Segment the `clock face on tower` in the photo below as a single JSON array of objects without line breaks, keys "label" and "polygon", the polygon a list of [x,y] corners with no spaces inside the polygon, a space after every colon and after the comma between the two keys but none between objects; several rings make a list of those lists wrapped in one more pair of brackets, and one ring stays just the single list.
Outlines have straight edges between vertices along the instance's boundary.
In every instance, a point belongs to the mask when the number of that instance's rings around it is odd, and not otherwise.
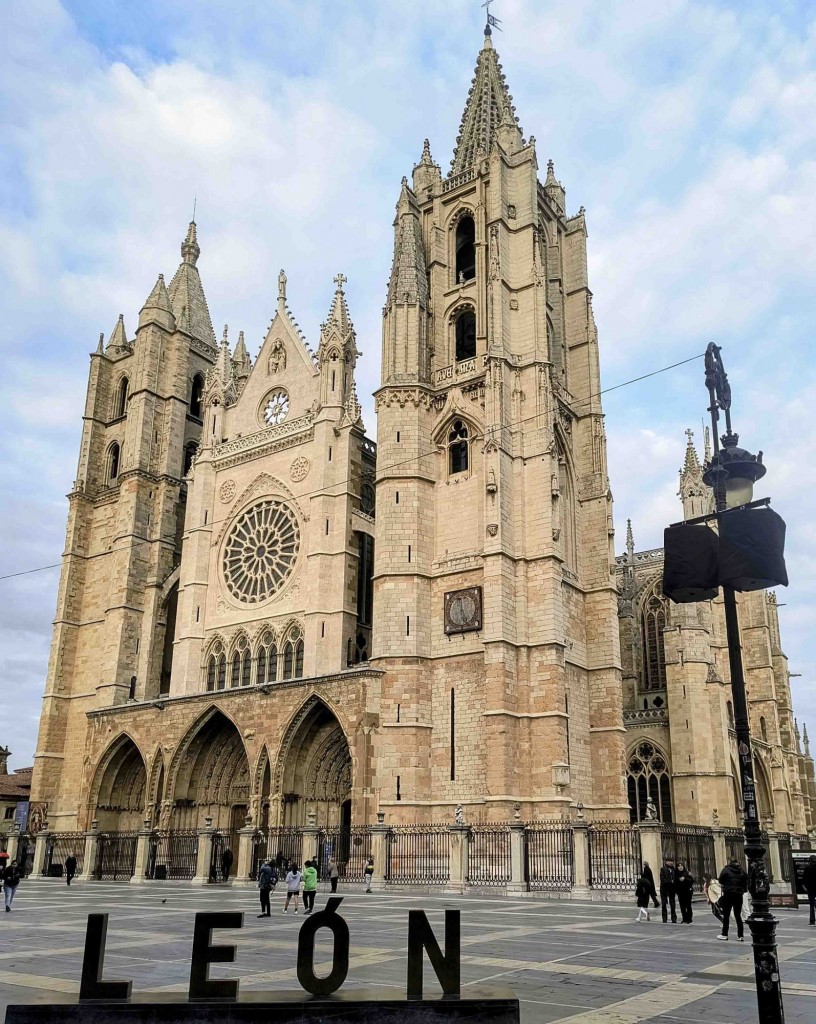
[{"label": "clock face on tower", "polygon": [[482,630],[482,587],[472,587],[464,589],[445,593],[445,632],[447,635]]}]

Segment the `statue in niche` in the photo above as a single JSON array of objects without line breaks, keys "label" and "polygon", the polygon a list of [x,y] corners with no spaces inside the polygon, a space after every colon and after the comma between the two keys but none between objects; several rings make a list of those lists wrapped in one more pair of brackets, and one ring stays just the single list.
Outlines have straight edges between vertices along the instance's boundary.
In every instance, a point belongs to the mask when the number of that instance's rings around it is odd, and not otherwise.
[{"label": "statue in niche", "polygon": [[490,229],[489,260],[490,264],[489,277],[491,281],[497,280],[500,275],[500,261],[498,237],[498,225],[492,225]]},{"label": "statue in niche", "polygon": [[554,541],[558,541],[560,537],[561,527],[561,514],[560,501],[561,495],[559,473],[553,472],[551,476],[552,516],[552,536]]},{"label": "statue in niche", "polygon": [[284,343],[281,339],[277,339],[273,344],[272,350],[268,362],[268,371],[270,375],[276,374],[286,369],[286,351]]}]

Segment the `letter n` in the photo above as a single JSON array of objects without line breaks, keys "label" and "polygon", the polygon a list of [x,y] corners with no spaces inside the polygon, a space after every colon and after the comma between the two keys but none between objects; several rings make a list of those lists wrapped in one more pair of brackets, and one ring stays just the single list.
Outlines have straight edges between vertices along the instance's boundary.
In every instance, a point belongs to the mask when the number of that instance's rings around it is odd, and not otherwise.
[{"label": "letter n", "polygon": [[443,955],[424,911],[411,909],[409,916],[407,993],[408,999],[421,999],[423,994],[423,949],[427,954],[445,996],[458,996],[460,992],[460,912],[456,910],[445,910],[445,951]]}]

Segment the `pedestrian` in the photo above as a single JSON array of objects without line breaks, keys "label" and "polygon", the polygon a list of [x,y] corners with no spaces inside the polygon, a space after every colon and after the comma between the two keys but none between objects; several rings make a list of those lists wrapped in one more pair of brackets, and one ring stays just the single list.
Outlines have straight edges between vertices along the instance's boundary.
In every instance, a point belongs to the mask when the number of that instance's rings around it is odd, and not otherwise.
[{"label": "pedestrian", "polygon": [[721,922],[722,920],[722,912],[719,901],[722,894],[722,890],[719,881],[713,878],[709,873],[704,873],[704,893],[709,903],[713,915]]},{"label": "pedestrian", "polygon": [[676,906],[676,873],[672,857],[666,857],[659,873],[661,909],[663,923],[667,923],[668,914],[666,905],[670,905],[672,923],[677,923]]},{"label": "pedestrian", "polygon": [[286,876],[287,892],[286,900],[283,913],[287,913],[290,901],[294,900],[294,913],[298,914],[299,897],[300,887],[303,877],[296,863],[292,863]]},{"label": "pedestrian", "polygon": [[365,893],[371,893],[371,886],[374,870],[374,861],[373,856],[369,856],[364,868],[364,875],[366,887]]},{"label": "pedestrian", "polygon": [[810,926],[816,925],[816,855],[811,855],[809,858],[802,874],[802,881],[807,892],[810,914]]},{"label": "pedestrian", "polygon": [[652,882],[650,882],[646,874],[646,868],[645,866],[636,884],[636,904],[638,908],[638,913],[636,919],[638,923],[642,920],[650,921],[650,915],[648,910],[650,897],[654,887]]},{"label": "pedestrian", "polygon": [[224,882],[228,881],[233,861],[233,855],[230,848],[226,847],[222,853],[221,858],[222,877]]},{"label": "pedestrian", "polygon": [[257,917],[271,916],[270,896],[274,889],[278,877],[274,867],[271,862],[268,860],[263,862],[259,872],[258,881],[259,893],[261,908],[261,912]]},{"label": "pedestrian", "polygon": [[694,878],[687,869],[684,862],[678,860],[675,883],[678,903],[679,903],[682,923],[691,925],[693,917],[692,905]]},{"label": "pedestrian", "polygon": [[744,930],[742,916],[743,898],[747,889],[748,877],[737,858],[732,858],[729,864],[720,872],[719,881],[722,887],[722,896],[720,901],[723,913],[722,926],[722,932],[717,938],[723,941],[728,941],[729,924],[732,910],[737,928],[737,938],[740,942],[744,941]]},{"label": "pedestrian", "polygon": [[647,861],[643,861],[642,877],[645,877],[650,887],[650,897],[655,908],[659,906],[652,869]]},{"label": "pedestrian", "polygon": [[15,858],[3,871],[2,879],[4,888],[5,900],[5,908],[6,912],[10,912],[12,903],[18,886],[21,879],[18,863]]},{"label": "pedestrian", "polygon": [[307,861],[304,867],[303,876],[303,893],[304,913],[310,915],[314,907],[314,903],[317,889],[318,877],[316,862],[312,861]]},{"label": "pedestrian", "polygon": [[72,853],[66,858],[65,865],[66,882],[69,887],[76,873],[77,863],[77,857]]},{"label": "pedestrian", "polygon": [[329,859],[328,867],[331,889],[331,893],[336,893],[339,879],[339,871],[336,859],[333,857]]}]

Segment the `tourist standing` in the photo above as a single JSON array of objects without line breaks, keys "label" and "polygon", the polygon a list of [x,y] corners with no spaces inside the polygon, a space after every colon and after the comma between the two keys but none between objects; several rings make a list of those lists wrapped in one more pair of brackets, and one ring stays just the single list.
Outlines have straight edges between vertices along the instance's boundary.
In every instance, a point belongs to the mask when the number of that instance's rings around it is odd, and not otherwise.
[{"label": "tourist standing", "polygon": [[371,885],[375,866],[373,856],[369,856],[364,869],[364,875],[366,887],[365,892],[367,893],[371,893]]},{"label": "tourist standing", "polygon": [[333,857],[329,860],[328,867],[331,889],[331,893],[336,893],[339,879],[339,870],[336,859]]},{"label": "tourist standing", "polygon": [[21,879],[21,876],[17,860],[13,860],[3,871],[2,879],[4,888],[5,902],[5,911],[10,913],[12,902]]},{"label": "tourist standing", "polygon": [[659,874],[661,908],[663,924],[668,922],[667,905],[670,905],[672,923],[677,923],[676,906],[676,872],[672,858],[666,857]]},{"label": "tourist standing", "polygon": [[221,858],[222,877],[224,882],[228,882],[233,860],[233,855],[230,848],[226,847],[223,852]]},{"label": "tourist standing", "polygon": [[642,875],[647,881],[650,887],[650,897],[655,908],[659,907],[653,873],[651,868],[648,862],[644,860],[643,864]]},{"label": "tourist standing", "polygon": [[316,865],[314,861],[307,861],[304,868],[303,877],[303,892],[304,914],[310,914],[313,909],[317,890],[318,876]]},{"label": "tourist standing", "polygon": [[743,898],[747,889],[748,877],[737,858],[732,858],[729,864],[720,872],[719,881],[722,887],[722,896],[720,901],[723,913],[722,926],[722,932],[717,938],[723,941],[728,941],[729,924],[732,910],[737,928],[737,937],[740,942],[744,941],[743,936],[744,932],[742,916]]},{"label": "tourist standing", "polygon": [[682,924],[691,924],[693,918],[692,903],[694,878],[687,869],[684,862],[678,861],[675,882],[677,897],[680,908]]},{"label": "tourist standing", "polygon": [[65,864],[66,883],[69,887],[76,873],[77,863],[77,858],[72,852],[66,859]]},{"label": "tourist standing", "polygon": [[296,863],[292,863],[286,876],[287,894],[283,913],[287,913],[290,901],[294,900],[294,913],[298,914],[299,897],[300,887],[302,880],[302,875]]},{"label": "tourist standing", "polygon": [[270,896],[277,881],[277,875],[273,866],[269,860],[263,862],[259,872],[258,881],[259,893],[261,908],[261,912],[257,917],[271,916]]},{"label": "tourist standing", "polygon": [[654,889],[653,880],[651,884],[646,874],[647,864],[643,870],[638,880],[636,887],[636,904],[638,908],[638,913],[636,919],[636,923],[644,919],[648,922],[651,919],[648,911],[650,896]]},{"label": "tourist standing", "polygon": [[810,926],[816,925],[816,855],[811,855],[804,869],[802,876],[802,880],[807,893],[810,913]]}]

